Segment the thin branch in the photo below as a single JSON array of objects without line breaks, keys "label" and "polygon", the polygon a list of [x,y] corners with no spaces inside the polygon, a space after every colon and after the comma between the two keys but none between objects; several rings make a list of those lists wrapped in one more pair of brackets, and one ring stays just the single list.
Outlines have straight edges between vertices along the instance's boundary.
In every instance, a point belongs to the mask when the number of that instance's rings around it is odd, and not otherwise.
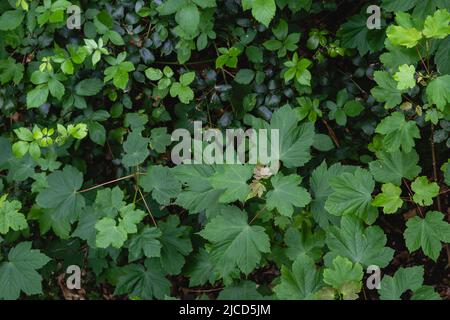
[{"label": "thin branch", "polygon": [[150,209],[147,203],[141,190],[137,184],[136,186],[141,197],[148,212],[151,218],[153,223],[156,226],[154,227],[158,227],[157,223],[153,215],[152,214]]},{"label": "thin branch", "polygon": [[107,185],[112,184],[117,182],[135,177],[135,176],[141,174],[137,172],[136,173],[126,176],[109,181],[103,183],[89,188],[78,191],[78,193],[84,193],[98,188]]},{"label": "thin branch", "polygon": [[[437,183],[438,181],[438,175],[436,155],[435,146],[433,136],[434,138],[434,126],[435,125],[431,124],[431,132],[430,141],[432,154],[433,172],[434,181]],[[439,194],[438,193],[437,199],[437,203],[438,211],[442,211],[441,203]]]}]

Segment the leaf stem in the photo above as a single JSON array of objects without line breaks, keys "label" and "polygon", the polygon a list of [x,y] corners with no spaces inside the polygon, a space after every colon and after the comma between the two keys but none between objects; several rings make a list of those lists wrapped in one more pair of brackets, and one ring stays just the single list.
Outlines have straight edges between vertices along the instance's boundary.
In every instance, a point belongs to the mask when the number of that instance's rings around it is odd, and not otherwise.
[{"label": "leaf stem", "polygon": [[107,185],[112,184],[117,182],[135,177],[136,175],[140,175],[142,173],[137,172],[136,173],[126,176],[109,181],[94,186],[89,188],[78,191],[78,193],[84,193],[98,188]]}]

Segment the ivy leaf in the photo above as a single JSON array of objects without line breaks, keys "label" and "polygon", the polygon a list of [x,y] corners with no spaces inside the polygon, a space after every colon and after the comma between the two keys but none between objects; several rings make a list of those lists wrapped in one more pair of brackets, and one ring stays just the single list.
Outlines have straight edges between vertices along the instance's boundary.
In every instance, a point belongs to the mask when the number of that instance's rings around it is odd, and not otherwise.
[{"label": "ivy leaf", "polygon": [[268,27],[270,23],[274,17],[275,16],[276,8],[275,0],[252,0],[252,14],[255,19],[259,22]]},{"label": "ivy leaf", "polygon": [[219,165],[216,172],[211,178],[210,176],[209,181],[214,188],[223,190],[219,200],[222,203],[229,203],[237,200],[244,202],[250,192],[250,186],[246,183],[253,175],[253,165],[243,165],[232,164],[228,165]]},{"label": "ivy leaf", "polygon": [[267,209],[270,210],[277,208],[279,213],[285,216],[291,217],[294,211],[294,206],[302,208],[311,202],[311,197],[305,189],[299,186],[302,180],[300,176],[293,174],[288,176],[284,176],[280,173],[270,179],[273,189],[267,193],[266,200]]},{"label": "ivy leaf", "polygon": [[21,242],[9,251],[8,260],[0,263],[0,299],[12,300],[19,298],[21,291],[29,295],[42,294],[42,278],[36,270],[40,269],[50,261],[50,258],[43,254],[38,250],[31,249],[32,242]]},{"label": "ivy leaf", "polygon": [[174,198],[178,195],[181,190],[181,184],[174,176],[171,172],[169,168],[159,165],[149,167],[146,174],[140,177],[139,183],[143,188],[145,192],[152,192],[152,196],[158,203],[162,205],[166,205],[170,204],[170,199]]},{"label": "ivy leaf", "polygon": [[24,215],[18,211],[22,208],[21,202],[15,200],[11,201],[6,201],[7,195],[3,195],[5,196],[0,197],[0,234],[7,234],[10,229],[16,231],[25,230],[28,226],[27,221]]},{"label": "ivy leaf", "polygon": [[128,136],[126,141],[124,142],[123,146],[125,153],[122,160],[123,165],[129,167],[136,166],[144,162],[146,158],[147,158],[149,154],[148,147],[149,142],[147,138],[142,137],[141,133],[139,132],[132,131]]},{"label": "ivy leaf", "polygon": [[224,278],[226,276],[237,267],[245,274],[247,275],[256,268],[261,259],[261,253],[266,253],[270,252],[270,240],[263,227],[259,226],[249,225],[247,221],[247,214],[243,211],[237,209],[230,211],[225,215],[220,215],[211,220],[199,234],[213,244],[211,252],[211,257],[215,263],[217,269]]},{"label": "ivy leaf", "polygon": [[328,228],[326,236],[326,243],[330,250],[325,256],[325,261],[327,265],[337,256],[346,257],[355,263],[360,263],[365,267],[372,265],[377,265],[382,268],[387,266],[392,259],[394,250],[385,246],[387,240],[386,236],[381,228],[377,226],[372,226],[364,228],[360,220],[356,218],[348,216],[344,216],[341,220],[341,227],[333,226]]},{"label": "ivy leaf", "polygon": [[402,26],[389,26],[386,31],[386,35],[393,45],[406,46],[404,47],[411,48],[415,47],[422,38],[422,33],[415,28],[414,27],[406,28]]},{"label": "ivy leaf", "polygon": [[61,171],[56,171],[52,173],[47,177],[48,187],[41,191],[36,198],[36,203],[43,208],[52,209],[52,215],[56,218],[66,220],[72,222],[78,218],[85,206],[85,201],[83,196],[77,192],[81,187],[83,183],[83,175],[75,167],[67,166]]},{"label": "ivy leaf", "polygon": [[406,229],[404,233],[404,236],[408,250],[412,253],[422,247],[423,252],[434,261],[436,261],[442,249],[442,242],[446,243],[450,243],[450,224],[445,221],[442,213],[435,211],[433,211],[426,214],[425,218],[421,218],[417,216],[410,219],[406,222]]},{"label": "ivy leaf", "polygon": [[380,295],[380,300],[400,300],[402,294],[408,290],[414,291],[418,289],[422,286],[424,274],[424,270],[423,266],[414,266],[416,267],[403,268],[399,268],[393,277],[387,275],[383,277],[383,278],[380,284],[381,287],[378,291]]},{"label": "ivy leaf", "polygon": [[427,98],[428,98],[430,102],[436,104],[439,110],[444,111],[445,107],[450,103],[450,75],[445,75],[436,78],[429,83],[426,89]]},{"label": "ivy leaf", "polygon": [[385,107],[390,109],[400,104],[402,101],[401,91],[397,88],[397,83],[387,72],[381,71],[376,71],[374,74],[374,78],[378,86],[371,89],[371,93],[377,101],[381,102],[385,102]]},{"label": "ivy leaf", "polygon": [[398,82],[397,85],[397,89],[402,90],[410,89],[414,87],[416,85],[416,81],[414,77],[415,73],[415,67],[404,64],[404,65],[400,66],[398,72],[395,73],[393,77]]},{"label": "ivy leaf", "polygon": [[131,297],[137,297],[143,299],[164,299],[165,297],[170,295],[170,291],[171,283],[165,278],[163,269],[159,265],[158,261],[154,259],[147,259],[145,262],[145,267],[139,264],[131,264],[126,266],[123,275],[118,278],[117,286],[114,292],[115,295],[127,294]]},{"label": "ivy leaf", "polygon": [[376,181],[384,183],[391,183],[400,186],[403,178],[410,180],[414,179],[421,171],[421,167],[417,165],[419,160],[417,152],[413,148],[412,152],[406,153],[400,151],[390,152],[381,151],[377,153],[378,160],[370,162],[369,165],[370,171]]},{"label": "ivy leaf", "polygon": [[310,300],[314,299],[315,295],[321,288],[321,274],[316,267],[313,260],[309,257],[304,255],[298,257],[292,265],[292,269],[290,271],[286,266],[282,265],[281,272],[280,283],[274,288],[277,298],[281,300]]},{"label": "ivy leaf", "polygon": [[387,183],[382,185],[382,193],[377,195],[373,201],[372,200],[372,205],[378,207],[383,207],[383,212],[386,214],[392,214],[397,212],[399,208],[403,205],[403,201],[400,197],[402,190],[396,186],[391,183]]},{"label": "ivy leaf", "polygon": [[338,256],[334,258],[332,264],[334,265],[330,268],[325,268],[323,274],[323,281],[327,284],[331,286],[343,295],[343,300],[356,300],[361,289],[362,283],[363,273],[363,269],[360,263],[353,263],[348,259],[344,257]]},{"label": "ivy leaf", "polygon": [[445,39],[450,33],[450,13],[445,9],[443,10],[437,10],[432,16],[428,16],[425,20],[423,32],[424,36],[428,38]]},{"label": "ivy leaf", "polygon": [[154,227],[145,226],[139,233],[131,237],[129,241],[127,246],[129,251],[129,263],[137,260],[144,256],[148,258],[156,257],[160,257],[160,253],[162,245],[159,240],[162,234],[160,230]]},{"label": "ivy leaf", "polygon": [[433,198],[438,195],[440,190],[439,185],[435,182],[430,183],[425,175],[417,178],[411,185],[411,188],[415,193],[413,197],[414,202],[422,206],[429,206],[433,204]]},{"label": "ivy leaf", "polygon": [[394,112],[389,116],[385,118],[380,122],[376,128],[376,132],[384,135],[383,142],[383,146],[387,151],[392,152],[398,151],[400,147],[404,152],[409,153],[415,145],[414,138],[420,138],[420,132],[415,121],[407,121],[402,113],[398,112]]},{"label": "ivy leaf", "polygon": [[161,258],[160,260],[162,268],[169,274],[176,275],[180,273],[185,263],[185,257],[193,250],[190,238],[190,228],[186,226],[181,226],[178,216],[170,215],[165,222],[159,223],[159,228],[162,233],[160,240],[162,246],[161,253]]},{"label": "ivy leaf", "polygon": [[332,214],[339,216],[352,215],[363,219],[370,224],[374,222],[378,213],[375,207],[371,205],[372,198],[371,194],[372,194],[375,184],[371,174],[366,169],[357,168],[354,173],[344,173],[330,179],[330,184],[333,190],[333,191],[326,201],[325,205],[325,209]]}]

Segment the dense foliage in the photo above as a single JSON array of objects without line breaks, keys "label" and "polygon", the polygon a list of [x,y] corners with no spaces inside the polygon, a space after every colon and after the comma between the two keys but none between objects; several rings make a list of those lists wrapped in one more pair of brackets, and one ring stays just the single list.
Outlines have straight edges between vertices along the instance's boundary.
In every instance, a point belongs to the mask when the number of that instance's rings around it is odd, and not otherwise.
[{"label": "dense foliage", "polygon": [[[0,299],[36,298],[41,299],[264,299],[449,299],[450,215],[448,194],[450,190],[450,0],[317,1],[313,0],[1,0],[0,13]],[[172,143],[170,133],[177,128],[193,129],[193,122],[199,120],[208,128],[279,129],[281,142],[281,170],[274,176],[261,165],[174,165],[170,159]],[[73,264],[82,269],[82,289],[70,290],[65,286],[66,269]],[[383,277],[378,291],[366,288],[368,266],[380,266]],[[367,28],[369,4],[381,7],[380,29]],[[68,28],[72,4],[81,7],[81,30]]]}]

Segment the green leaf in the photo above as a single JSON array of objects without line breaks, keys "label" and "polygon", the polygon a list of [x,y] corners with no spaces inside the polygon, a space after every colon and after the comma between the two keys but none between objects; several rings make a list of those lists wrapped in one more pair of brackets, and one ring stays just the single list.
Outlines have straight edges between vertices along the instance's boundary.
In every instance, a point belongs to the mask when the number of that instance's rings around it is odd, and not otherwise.
[{"label": "green leaf", "polygon": [[406,222],[406,229],[404,233],[404,237],[407,247],[410,252],[413,252],[421,248],[426,255],[436,262],[442,250],[442,242],[446,243],[450,243],[450,224],[446,222],[442,213],[435,211],[431,211],[426,214],[424,219],[417,216],[410,219]]},{"label": "green leaf", "polygon": [[330,251],[324,258],[327,265],[337,256],[346,257],[355,263],[360,263],[365,267],[372,265],[377,265],[382,268],[387,266],[392,259],[394,252],[391,248],[385,247],[387,240],[386,236],[381,228],[377,226],[372,226],[364,228],[360,220],[356,218],[348,216],[343,216],[340,227],[334,226],[328,228],[326,236],[326,243]]},{"label": "green leaf", "polygon": [[119,295],[126,294],[132,298],[151,299],[155,298],[158,299],[164,299],[165,297],[170,295],[170,291],[171,283],[165,278],[163,269],[159,266],[158,261],[151,259],[147,259],[145,262],[145,267],[139,264],[131,264],[126,266],[123,275],[118,278],[118,282],[114,294]]},{"label": "green leaf", "polygon": [[376,71],[374,74],[374,78],[378,86],[371,89],[371,93],[377,101],[381,102],[385,102],[385,107],[389,109],[399,105],[402,101],[401,91],[397,88],[397,83],[387,72],[381,71]]},{"label": "green leaf", "polygon": [[430,102],[436,104],[439,110],[444,111],[445,107],[450,104],[450,75],[445,75],[436,78],[429,83],[426,89],[427,98],[428,98]]},{"label": "green leaf", "polygon": [[63,84],[61,82],[54,78],[51,78],[48,82],[48,87],[51,95],[59,100],[61,100],[65,93],[65,88]]},{"label": "green leaf", "polygon": [[333,267],[325,269],[323,273],[323,279],[325,283],[331,286],[343,295],[343,300],[356,300],[360,291],[362,286],[363,270],[361,264],[357,263],[353,264],[350,260],[344,257],[338,256],[333,260]]},{"label": "green leaf", "polygon": [[40,85],[35,88],[27,93],[26,102],[28,110],[29,109],[33,108],[37,108],[47,102],[47,100],[49,93],[49,89],[47,85]]},{"label": "green leaf", "polygon": [[411,188],[415,193],[413,197],[414,202],[422,206],[429,206],[433,204],[433,198],[438,195],[440,190],[439,185],[435,182],[430,183],[427,177],[422,176],[416,178],[414,182],[411,184]]},{"label": "green leaf", "polygon": [[259,22],[268,27],[270,23],[274,17],[276,12],[276,7],[275,0],[253,0],[252,3],[252,14],[255,19]]},{"label": "green leaf", "polygon": [[215,263],[217,269],[224,278],[226,276],[237,267],[242,272],[247,275],[257,267],[261,259],[261,253],[266,253],[270,252],[270,241],[263,227],[248,224],[246,212],[237,209],[230,211],[225,215],[220,215],[211,220],[199,234],[212,243],[211,257]]},{"label": "green leaf", "polygon": [[22,158],[26,155],[29,150],[29,143],[25,141],[18,141],[12,145],[12,152],[14,156],[18,158]]},{"label": "green leaf", "polygon": [[166,205],[170,204],[170,200],[176,197],[181,190],[181,184],[174,176],[171,172],[169,168],[158,165],[149,167],[146,174],[140,177],[139,181],[145,192],[152,192],[152,196],[158,203],[162,205]]},{"label": "green leaf", "polygon": [[159,240],[162,234],[160,230],[154,227],[145,226],[139,233],[131,237],[127,245],[129,252],[129,262],[135,261],[145,256],[145,257],[149,258],[156,257],[161,257],[161,248],[162,246]]},{"label": "green leaf", "polygon": [[383,146],[387,151],[391,152],[395,152],[401,148],[404,152],[409,153],[415,145],[414,138],[420,138],[420,132],[415,121],[409,121],[405,120],[405,116],[399,112],[394,112],[389,116],[383,119],[377,126],[375,132],[385,135],[383,139]]},{"label": "green leaf", "polygon": [[94,96],[98,94],[101,90],[103,87],[103,83],[100,79],[94,78],[89,78],[91,79],[86,79],[79,82],[75,87],[75,93],[80,96]]},{"label": "green leaf", "polygon": [[409,48],[415,47],[422,38],[422,33],[413,27],[407,28],[400,26],[389,26],[386,31],[387,36],[393,45],[397,45],[402,46]]},{"label": "green leaf", "polygon": [[442,300],[442,299],[438,293],[436,292],[432,286],[427,286],[425,285],[415,290],[413,295],[410,300]]},{"label": "green leaf", "polygon": [[383,278],[380,284],[381,287],[378,291],[380,295],[380,300],[400,300],[402,294],[408,290],[414,291],[418,289],[422,286],[424,274],[424,270],[423,266],[414,266],[416,267],[403,268],[399,268],[393,277],[387,275],[383,277]]},{"label": "green leaf", "polygon": [[246,85],[250,84],[253,80],[255,75],[255,73],[253,70],[249,69],[240,69],[233,80],[240,84]]},{"label": "green leaf", "polygon": [[395,213],[400,209],[403,204],[403,200],[400,197],[402,190],[396,186],[391,183],[387,183],[382,185],[382,193],[377,195],[373,201],[372,200],[372,205],[378,207],[383,207],[383,212],[386,214],[391,214]]},{"label": "green leaf", "polygon": [[290,271],[286,266],[282,266],[281,271],[280,283],[274,288],[277,298],[281,300],[311,300],[315,298],[315,294],[321,289],[321,274],[317,269],[312,259],[307,256],[299,256],[292,265],[292,269]]},{"label": "green leaf", "polygon": [[194,258],[187,266],[188,268],[187,273],[189,277],[189,283],[190,287],[192,287],[206,284],[207,283],[213,284],[218,278],[217,272],[215,272],[215,266],[211,260],[210,255],[206,250],[200,248],[198,254]]},{"label": "green leaf", "polygon": [[381,151],[377,153],[378,160],[370,162],[369,165],[370,171],[376,181],[384,183],[392,183],[400,187],[403,178],[410,180],[414,179],[421,171],[421,167],[417,165],[419,160],[417,152],[413,149],[410,153],[405,153],[400,151],[390,152]]},{"label": "green leaf", "polygon": [[151,68],[146,69],[145,74],[148,79],[152,81],[156,81],[160,80],[163,76],[163,74],[161,70],[155,68],[149,67]]},{"label": "green leaf", "polygon": [[200,20],[200,13],[197,6],[192,3],[188,3],[181,8],[181,9],[177,11],[175,18],[176,21],[185,32],[189,34],[194,34],[199,26]]},{"label": "green leaf", "polygon": [[222,203],[230,203],[238,200],[244,203],[250,191],[250,186],[246,183],[253,175],[253,165],[246,165],[230,164],[228,165],[222,165],[218,166],[216,173],[208,179],[209,181],[213,187],[213,188],[222,190],[222,194],[218,200]]},{"label": "green leaf", "polygon": [[165,153],[166,151],[167,145],[168,147],[171,143],[171,135],[167,134],[167,128],[155,128],[151,130],[150,141],[150,147],[158,153]]},{"label": "green leaf", "polygon": [[136,131],[132,131],[128,136],[126,141],[124,142],[123,146],[125,153],[122,160],[123,165],[127,167],[137,166],[145,161],[149,154],[148,147],[149,142],[147,138],[142,137],[141,133]]},{"label": "green leaf", "polygon": [[115,219],[108,217],[101,218],[95,225],[95,229],[97,230],[96,242],[96,246],[100,248],[106,248],[110,246],[117,248],[121,248],[128,237],[128,234],[136,233],[137,229],[136,225],[141,222],[145,215],[144,211],[134,209],[134,204],[129,204],[129,205],[122,207],[119,212],[120,216],[117,223]]},{"label": "green leaf", "polygon": [[9,10],[9,11],[2,12],[4,13],[0,16],[0,30],[3,31],[13,30],[20,26],[25,16],[23,11],[21,10]]},{"label": "green leaf", "polygon": [[176,275],[180,273],[185,263],[185,257],[193,250],[191,242],[190,227],[180,225],[180,219],[175,215],[170,215],[165,222],[159,223],[159,228],[162,233],[160,240],[162,246],[161,253],[161,257],[160,261],[163,269],[167,274]]},{"label": "green leaf", "polygon": [[[442,40],[442,41],[437,50],[434,59],[437,66],[437,68],[440,74],[450,74],[450,58],[448,54],[449,51],[450,53],[450,37],[445,38],[447,39]],[[448,98],[447,101],[449,100]]]},{"label": "green leaf", "polygon": [[257,290],[258,285],[254,282],[245,280],[239,283],[239,284],[231,286],[226,287],[219,293],[218,300],[263,300],[263,297]]},{"label": "green leaf", "polygon": [[443,10],[438,10],[434,12],[433,16],[428,16],[425,20],[423,32],[423,35],[428,38],[445,39],[450,33],[450,13],[445,9]]},{"label": "green leaf", "polygon": [[414,66],[410,66],[405,64],[399,67],[399,71],[395,73],[393,77],[396,82],[397,80],[397,89],[402,90],[410,89],[414,87],[416,85],[416,81],[414,77],[415,73],[415,69]]},{"label": "green leaf", "polygon": [[315,260],[316,261],[322,258],[322,250],[324,246],[325,234],[319,231],[314,233],[311,233],[304,230],[299,230],[293,227],[291,227],[285,231],[284,241],[287,246],[285,253],[290,260],[295,261],[299,255],[306,255]]},{"label": "green leaf", "polygon": [[85,202],[84,197],[77,192],[81,187],[83,183],[83,174],[73,167],[67,166],[61,171],[56,171],[52,173],[47,177],[48,187],[41,191],[36,198],[36,203],[43,208],[52,209],[52,215],[56,218],[70,221],[71,222],[78,218],[85,206]]},{"label": "green leaf", "polygon": [[40,269],[50,261],[50,258],[36,250],[31,249],[32,242],[21,242],[9,251],[8,260],[0,263],[0,299],[12,300],[19,298],[21,291],[29,295],[42,294],[42,278],[36,270]]},{"label": "green leaf", "polygon": [[28,228],[26,217],[18,211],[21,210],[22,206],[20,202],[15,200],[11,201],[6,200],[7,195],[3,195],[5,196],[0,197],[0,234],[7,234],[10,229],[16,231],[24,230]]},{"label": "green leaf", "polygon": [[0,82],[2,85],[7,83],[12,80],[16,85],[20,83],[23,78],[24,73],[25,69],[23,65],[20,63],[15,63],[15,59],[9,57],[5,60],[0,60]]},{"label": "green leaf", "polygon": [[332,214],[339,216],[352,215],[363,219],[370,224],[374,222],[378,214],[376,208],[371,205],[372,197],[371,195],[373,191],[375,184],[371,174],[366,169],[357,168],[354,173],[344,173],[330,179],[330,184],[333,190],[333,192],[328,198],[325,204],[325,209]]},{"label": "green leaf", "polygon": [[268,210],[272,210],[276,208],[280,214],[291,217],[294,211],[294,207],[302,208],[311,202],[311,197],[305,189],[299,186],[302,180],[300,176],[293,174],[288,176],[284,176],[280,173],[271,178],[273,190],[269,191],[266,196],[266,205]]}]

